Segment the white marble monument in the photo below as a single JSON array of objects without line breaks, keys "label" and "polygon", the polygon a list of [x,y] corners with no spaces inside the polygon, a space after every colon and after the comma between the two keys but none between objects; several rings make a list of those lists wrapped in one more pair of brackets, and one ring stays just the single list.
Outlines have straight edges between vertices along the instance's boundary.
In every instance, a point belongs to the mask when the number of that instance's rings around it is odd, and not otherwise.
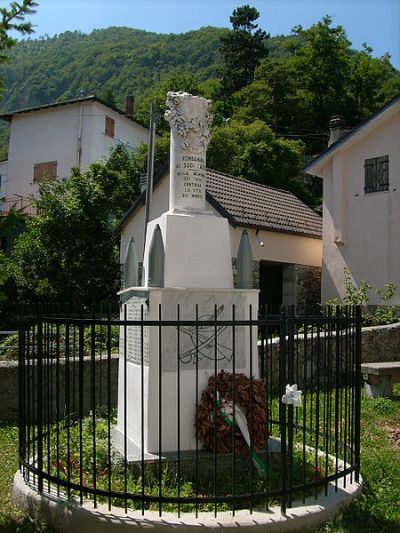
[{"label": "white marble monument", "polygon": [[[171,125],[170,186],[169,210],[148,224],[144,259],[145,287],[127,287],[120,293],[127,310],[122,309],[122,317],[125,312],[129,320],[136,320],[142,317],[146,320],[177,320],[178,310],[180,320],[226,320],[231,320],[234,306],[236,321],[258,316],[258,290],[233,288],[231,248],[228,221],[207,211],[206,194],[206,151],[210,136],[210,101],[185,93],[168,93],[166,118]],[[236,327],[234,336],[232,326],[216,326],[170,325],[162,327],[161,339],[158,326],[127,326],[126,331],[126,345],[121,327],[118,414],[118,431],[140,449],[143,443],[145,453],[155,454],[178,451],[178,445],[182,451],[196,449],[195,426],[196,398],[198,402],[211,374],[221,370],[232,371],[234,357],[236,372],[244,372],[258,378],[257,327]],[[163,273],[154,277],[154,235],[161,230],[162,239]],[[154,279],[158,279],[158,286],[154,286]],[[178,379],[181,392],[178,397]],[[178,414],[180,428],[178,437]],[[149,271],[152,277],[149,283]]]}]

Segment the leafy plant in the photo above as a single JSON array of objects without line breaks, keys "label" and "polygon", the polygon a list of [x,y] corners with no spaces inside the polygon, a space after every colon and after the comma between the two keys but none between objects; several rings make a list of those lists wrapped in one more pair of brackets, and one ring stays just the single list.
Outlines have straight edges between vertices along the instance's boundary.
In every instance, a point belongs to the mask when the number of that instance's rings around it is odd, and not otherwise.
[{"label": "leafy plant", "polygon": [[[337,298],[326,300],[324,304],[326,308],[334,308],[338,307],[344,309],[348,306],[361,306],[363,326],[380,325],[385,325],[397,322],[400,318],[398,308],[394,305],[390,303],[395,295],[398,286],[392,282],[387,283],[381,288],[373,289],[372,285],[366,280],[361,280],[357,288],[353,282],[350,270],[347,268],[344,269],[344,296],[341,304]],[[370,299],[370,291],[372,291],[381,299],[377,306],[368,306]]]}]

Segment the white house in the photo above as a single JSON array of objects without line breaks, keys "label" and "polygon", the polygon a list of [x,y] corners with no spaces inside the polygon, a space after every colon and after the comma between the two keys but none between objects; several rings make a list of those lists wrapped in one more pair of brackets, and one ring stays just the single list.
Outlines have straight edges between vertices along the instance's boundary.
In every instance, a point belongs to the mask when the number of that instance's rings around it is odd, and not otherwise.
[{"label": "white house", "polygon": [[2,177],[1,190],[5,208],[11,203],[19,205],[32,194],[37,193],[38,183],[43,179],[67,178],[73,166],[84,170],[92,163],[109,153],[110,148],[120,141],[130,150],[137,149],[141,143],[148,143],[148,129],[133,120],[133,98],[128,96],[126,113],[110,105],[93,95],[73,100],[28,108],[1,115],[0,119],[10,122],[10,135],[8,161],[0,163],[0,173]]},{"label": "white house", "polygon": [[[320,274],[322,258],[322,243],[321,238],[322,222],[320,217],[290,192],[243,180],[207,169],[207,206],[214,214],[227,218],[230,224],[231,253],[234,273],[239,242],[243,229],[247,228],[249,233],[254,263],[254,288],[260,288],[260,305],[267,303],[275,309],[281,304],[295,304],[302,308],[310,308],[320,301]],[[126,246],[130,238],[134,236],[139,262],[143,257],[143,242],[146,194],[145,190],[124,216],[116,230],[121,234],[121,257],[124,257]],[[169,167],[165,166],[155,177],[150,216],[151,221],[169,209]]]},{"label": "white house", "polygon": [[[367,280],[374,288],[383,287],[385,283],[393,282],[400,286],[400,97],[396,97],[371,117],[356,128],[342,135],[340,120],[336,120],[333,136],[334,142],[304,169],[308,173],[323,178],[323,244],[322,299],[341,298],[344,292],[343,276],[345,267],[349,270],[355,283],[359,284],[361,280]],[[379,298],[371,292],[370,304],[378,303]],[[392,303],[400,304],[400,291],[399,289]]]}]

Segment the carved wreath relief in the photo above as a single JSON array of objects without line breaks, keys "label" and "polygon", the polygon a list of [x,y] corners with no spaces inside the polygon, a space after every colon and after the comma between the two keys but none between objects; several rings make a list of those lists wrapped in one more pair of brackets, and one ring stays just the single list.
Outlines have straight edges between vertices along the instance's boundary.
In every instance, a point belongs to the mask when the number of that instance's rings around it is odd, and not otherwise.
[{"label": "carved wreath relief", "polygon": [[165,118],[169,123],[172,129],[182,141],[181,149],[189,153],[198,152],[203,152],[207,149],[211,136],[210,129],[212,122],[212,114],[210,113],[211,101],[201,97],[193,96],[185,92],[168,92],[167,97],[167,104],[169,108],[165,114]]}]

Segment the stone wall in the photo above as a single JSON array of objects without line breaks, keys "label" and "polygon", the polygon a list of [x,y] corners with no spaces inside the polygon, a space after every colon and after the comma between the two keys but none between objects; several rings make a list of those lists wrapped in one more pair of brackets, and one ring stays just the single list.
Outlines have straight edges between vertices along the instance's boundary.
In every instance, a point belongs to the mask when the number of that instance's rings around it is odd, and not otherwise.
[{"label": "stone wall", "polygon": [[301,265],[295,265],[296,279],[296,300],[297,308],[299,313],[306,313],[310,314],[318,312],[319,308],[319,303],[321,303],[321,267],[316,267]]},{"label": "stone wall", "polygon": [[[390,325],[362,328],[362,362],[400,361],[400,323]],[[13,361],[0,362],[0,421],[16,421],[18,417],[18,361]],[[107,404],[107,377],[108,363],[106,359],[97,359],[96,364],[96,404]],[[84,398],[83,405],[85,415],[91,410],[91,358],[84,358]],[[118,355],[111,358],[111,407],[117,407]],[[269,347],[268,352],[272,362],[272,372],[278,375],[279,355],[279,339],[275,338]],[[299,335],[295,349],[300,367],[304,359],[304,341],[303,336]],[[65,396],[64,379],[64,364],[60,363],[60,403],[62,403]],[[70,374],[73,375],[75,366],[75,390],[78,391],[78,363],[70,361]],[[310,339],[308,335],[308,344],[310,350]],[[261,347],[259,341],[259,351],[261,356]],[[311,369],[308,365],[309,376]],[[52,391],[55,393],[55,386]]]},{"label": "stone wall", "polygon": [[[385,362],[400,361],[400,322],[390,325],[362,328],[362,345],[361,350],[362,362]],[[310,376],[314,375],[314,385],[317,373],[317,368],[319,369],[320,383],[323,384],[328,371],[327,366],[327,358],[330,361],[329,378],[333,383],[335,376],[335,363],[336,337],[333,331],[328,342],[322,331],[318,339],[316,334],[311,338],[311,334],[307,334],[307,350],[306,369],[309,383]],[[268,350],[262,348],[261,341],[258,341],[260,370],[264,359],[264,369],[274,375],[279,376],[279,354],[280,340],[276,337],[267,343]],[[303,378],[304,372],[304,335],[299,334],[293,344],[294,362],[296,379],[300,387],[304,386]],[[276,388],[278,380],[273,378],[272,381],[273,393],[277,392]],[[340,349],[344,350],[344,337],[342,337]],[[331,354],[328,358],[325,357],[327,353]],[[318,360],[317,353],[321,354]]]},{"label": "stone wall", "polygon": [[400,323],[393,324],[382,326],[375,326],[363,328],[362,333],[362,361],[366,363],[388,361],[386,362],[400,361]]},{"label": "stone wall", "polygon": [[[18,361],[0,361],[0,421],[18,421]],[[96,399],[95,403],[96,407],[108,404],[108,362],[107,357],[96,359],[95,366]],[[83,411],[86,416],[93,408],[92,397],[92,361],[90,357],[85,357],[83,363],[83,396],[82,401]],[[81,400],[79,396],[79,374],[78,361],[70,359],[69,367],[70,412],[78,412]],[[110,399],[111,407],[117,407],[118,355],[113,355],[110,362],[111,388],[111,395]],[[59,390],[58,401],[63,417],[65,413],[65,360],[60,358],[59,373]],[[56,407],[56,368],[54,364],[52,375],[52,405]],[[45,363],[43,369],[45,377],[46,374]]]}]

